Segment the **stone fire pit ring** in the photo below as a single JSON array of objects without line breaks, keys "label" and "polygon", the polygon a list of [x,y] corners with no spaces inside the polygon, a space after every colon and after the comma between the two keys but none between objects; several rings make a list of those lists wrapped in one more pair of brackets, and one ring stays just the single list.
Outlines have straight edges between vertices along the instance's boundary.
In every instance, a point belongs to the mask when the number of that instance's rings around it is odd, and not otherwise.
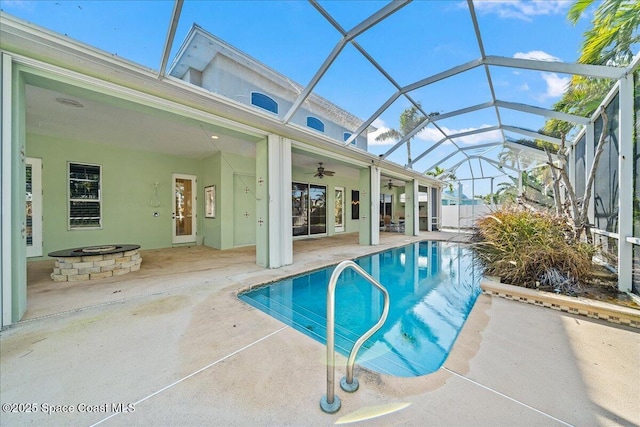
[{"label": "stone fire pit ring", "polygon": [[142,260],[139,251],[140,245],[128,244],[109,244],[105,245],[90,246],[61,250],[49,253],[48,256],[56,259],[51,279],[57,282],[91,280],[126,274],[130,272],[139,270]]}]

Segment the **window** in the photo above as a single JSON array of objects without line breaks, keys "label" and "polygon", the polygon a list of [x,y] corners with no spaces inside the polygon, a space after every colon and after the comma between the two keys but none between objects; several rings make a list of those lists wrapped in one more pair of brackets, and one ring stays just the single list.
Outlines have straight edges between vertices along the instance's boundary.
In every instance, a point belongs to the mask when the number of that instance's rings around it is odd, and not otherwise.
[{"label": "window", "polygon": [[[343,140],[346,142],[352,135],[352,133],[346,132],[344,132],[343,135]],[[354,139],[351,143],[351,145],[356,145],[357,139],[358,138],[354,138]]]},{"label": "window", "polygon": [[309,116],[308,118],[307,116],[307,126],[320,132],[324,132],[324,123],[320,120],[314,117]]},{"label": "window", "polygon": [[276,114],[278,114],[278,105],[276,101],[268,96],[258,92],[251,92],[251,104]]},{"label": "window", "polygon": [[69,183],[68,190],[69,210],[68,214],[69,220],[69,229],[78,229],[99,228],[102,226],[101,219],[101,167],[97,165],[82,164],[76,163],[68,163],[68,173]]},{"label": "window", "polygon": [[380,196],[380,217],[383,218],[388,215],[388,216],[392,216],[392,195],[390,194],[381,193]]}]

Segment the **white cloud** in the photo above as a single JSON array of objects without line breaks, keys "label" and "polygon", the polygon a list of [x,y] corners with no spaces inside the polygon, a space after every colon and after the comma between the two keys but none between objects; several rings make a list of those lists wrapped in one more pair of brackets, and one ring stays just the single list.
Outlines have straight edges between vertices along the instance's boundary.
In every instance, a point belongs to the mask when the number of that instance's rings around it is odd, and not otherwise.
[{"label": "white cloud", "polygon": [[537,50],[538,51],[532,51],[525,53],[521,52],[517,52],[513,57],[517,59],[530,59],[555,62],[562,61],[558,58],[546,52]]},{"label": "white cloud", "polygon": [[[540,94],[535,98],[539,101],[544,101],[562,96],[566,88],[570,81],[570,77],[560,77],[558,74],[549,72],[542,72],[541,76],[546,85],[546,92]],[[522,52],[518,52],[512,57],[520,59],[531,59],[545,61],[560,61],[560,59],[546,52],[537,50],[524,53]],[[526,82],[519,88],[522,90],[528,91],[529,87]]]},{"label": "white cloud", "polygon": [[534,16],[539,15],[545,15],[564,14],[571,3],[565,0],[474,0],[474,7],[479,13],[488,14],[494,14],[501,18],[509,19],[510,18],[531,21]]},{"label": "white cloud", "polygon": [[[500,131],[493,131],[485,132],[466,136],[454,139],[456,143],[473,144],[489,142],[500,140],[502,136]],[[368,135],[368,142],[369,146],[393,146],[398,140],[375,141],[376,137],[389,129],[381,119],[377,119],[371,124],[379,129]],[[427,142],[430,144],[440,141],[444,137],[441,131],[430,125],[417,134],[414,139]],[[453,129],[442,126],[438,126],[448,135],[453,135],[493,126],[492,125],[484,124],[476,128],[469,128]],[[446,141],[445,144],[450,143],[450,141]]]},{"label": "white cloud", "polygon": [[395,144],[396,141],[391,140],[379,141],[375,141],[376,137],[390,129],[385,123],[382,119],[378,118],[373,121],[372,125],[378,129],[374,132],[367,134],[368,142],[368,146],[389,146]]},{"label": "white cloud", "polygon": [[547,85],[547,89],[546,93],[541,96],[545,99],[553,98],[562,96],[567,87],[570,82],[570,77],[561,77],[554,73],[542,73],[542,77]]},{"label": "white cloud", "polygon": [[34,6],[32,1],[18,0],[3,0],[3,9],[9,9],[11,8],[32,11]]},{"label": "white cloud", "polygon": [[527,83],[526,82],[522,84],[519,88],[520,91],[529,91],[530,88],[529,87]]}]

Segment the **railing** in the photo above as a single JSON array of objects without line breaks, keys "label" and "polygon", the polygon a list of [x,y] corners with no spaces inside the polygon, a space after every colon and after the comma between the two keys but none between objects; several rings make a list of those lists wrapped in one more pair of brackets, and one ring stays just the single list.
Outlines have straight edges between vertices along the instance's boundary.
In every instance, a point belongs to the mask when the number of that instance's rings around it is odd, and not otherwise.
[{"label": "railing", "polygon": [[327,335],[326,339],[327,351],[327,394],[321,398],[320,403],[321,409],[327,413],[335,413],[340,409],[341,403],[339,397],[335,395],[334,389],[335,369],[335,288],[339,277],[344,270],[348,268],[352,268],[370,283],[384,294],[384,305],[382,315],[376,324],[372,327],[356,341],[350,353],[347,363],[346,376],[341,380],[340,384],[342,389],[348,392],[353,392],[357,390],[359,385],[357,379],[353,377],[353,372],[356,356],[362,344],[378,330],[382,327],[387,318],[389,309],[389,295],[386,289],[377,281],[363,269],[353,261],[347,260],[340,263],[335,269],[332,274],[328,285],[327,294],[327,324],[326,331]]}]

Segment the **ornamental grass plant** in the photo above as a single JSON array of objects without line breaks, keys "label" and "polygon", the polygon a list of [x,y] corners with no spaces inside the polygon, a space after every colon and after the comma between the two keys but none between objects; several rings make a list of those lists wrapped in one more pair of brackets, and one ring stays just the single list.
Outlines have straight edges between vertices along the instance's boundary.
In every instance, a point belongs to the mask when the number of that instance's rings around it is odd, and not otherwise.
[{"label": "ornamental grass plant", "polygon": [[535,288],[576,295],[582,291],[592,272],[592,260],[595,250],[593,246],[573,239],[573,228],[567,218],[545,211],[532,210],[516,205],[503,207],[478,219],[473,238],[475,263],[483,270],[485,275],[501,277],[501,282],[531,288]]}]

